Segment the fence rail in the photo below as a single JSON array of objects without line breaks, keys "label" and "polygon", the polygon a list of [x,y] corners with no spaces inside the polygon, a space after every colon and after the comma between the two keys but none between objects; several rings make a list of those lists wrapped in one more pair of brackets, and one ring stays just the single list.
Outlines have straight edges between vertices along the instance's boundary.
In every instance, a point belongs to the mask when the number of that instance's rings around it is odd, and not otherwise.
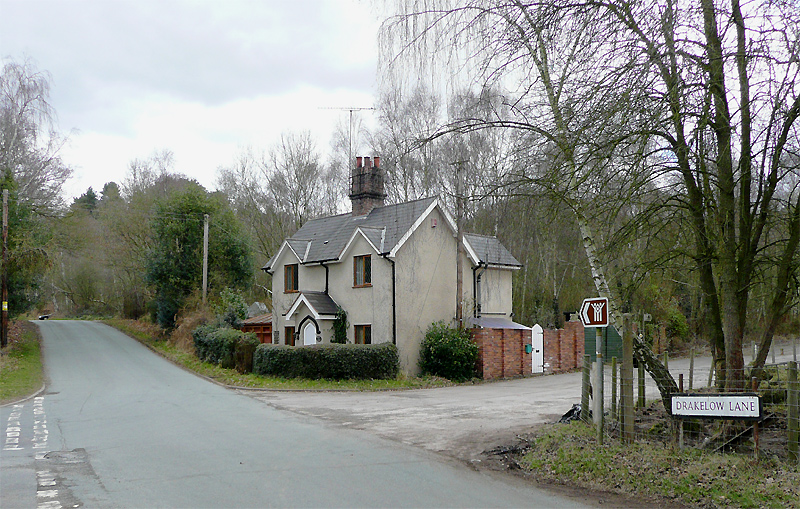
[{"label": "fence rail", "polygon": [[[584,356],[583,370],[582,409],[591,409],[582,413],[582,418],[598,427],[598,443],[602,444],[603,438],[627,441],[655,441],[679,447],[693,447],[713,451],[736,451],[742,453],[773,455],[798,464],[798,437],[800,433],[798,418],[797,345],[777,344],[768,357],[769,362],[760,373],[755,373],[748,367],[733,374],[744,383],[742,389],[757,394],[764,408],[760,420],[747,422],[735,420],[711,420],[707,418],[693,418],[681,419],[670,415],[671,409],[665,409],[656,381],[640,366],[632,370],[632,376],[626,379],[622,372],[622,359],[612,358],[606,360],[602,374],[588,354]],[[667,354],[660,358],[683,393],[702,395],[717,395],[728,392],[719,383],[709,355],[697,356],[692,351],[688,357],[670,359]],[[632,402],[629,409],[624,403],[626,392]],[[759,374],[754,380],[752,374]]]}]

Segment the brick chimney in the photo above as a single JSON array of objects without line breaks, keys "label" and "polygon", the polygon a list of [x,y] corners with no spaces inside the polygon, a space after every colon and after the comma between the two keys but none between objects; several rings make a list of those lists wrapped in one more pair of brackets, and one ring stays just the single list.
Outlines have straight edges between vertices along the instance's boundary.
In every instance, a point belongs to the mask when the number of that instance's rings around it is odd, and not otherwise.
[{"label": "brick chimney", "polygon": [[353,216],[360,216],[365,215],[375,208],[384,206],[384,202],[385,196],[383,175],[380,169],[380,158],[376,156],[372,160],[368,157],[359,157],[356,157],[356,164],[351,174],[350,198],[352,203],[352,212]]}]

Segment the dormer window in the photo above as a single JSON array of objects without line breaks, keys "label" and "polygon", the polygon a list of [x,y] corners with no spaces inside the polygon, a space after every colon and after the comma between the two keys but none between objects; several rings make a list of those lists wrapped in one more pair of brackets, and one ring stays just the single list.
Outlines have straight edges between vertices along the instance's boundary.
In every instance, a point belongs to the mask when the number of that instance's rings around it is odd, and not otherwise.
[{"label": "dormer window", "polygon": [[284,265],[284,293],[293,293],[297,292],[299,288],[298,279],[298,264]]},{"label": "dormer window", "polygon": [[354,280],[353,287],[364,287],[371,286],[371,255],[355,256],[354,259]]}]

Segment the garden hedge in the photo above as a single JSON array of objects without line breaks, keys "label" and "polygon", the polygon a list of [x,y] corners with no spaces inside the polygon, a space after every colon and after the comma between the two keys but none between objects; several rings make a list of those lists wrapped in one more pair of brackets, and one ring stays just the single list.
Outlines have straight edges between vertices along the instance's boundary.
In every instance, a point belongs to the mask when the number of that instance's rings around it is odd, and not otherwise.
[{"label": "garden hedge", "polygon": [[396,346],[389,342],[375,345],[331,344],[296,347],[281,345],[262,344],[257,347],[254,357],[253,372],[260,375],[291,378],[326,379],[395,379],[399,372],[399,356]]},{"label": "garden hedge", "polygon": [[245,333],[235,329],[223,327],[219,328],[209,325],[203,325],[193,331],[192,335],[196,353],[200,360],[219,365],[224,368],[235,368],[242,373],[252,371],[253,357],[259,342],[254,333]]}]

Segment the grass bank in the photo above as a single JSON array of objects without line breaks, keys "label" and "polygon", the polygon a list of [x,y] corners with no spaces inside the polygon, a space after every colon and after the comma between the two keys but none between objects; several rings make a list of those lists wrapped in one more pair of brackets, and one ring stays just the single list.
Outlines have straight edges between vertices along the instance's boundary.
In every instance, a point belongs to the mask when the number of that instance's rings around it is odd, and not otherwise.
[{"label": "grass bank", "polygon": [[774,458],[755,459],[736,454],[721,454],[689,449],[682,452],[675,447],[654,443],[639,443],[624,445],[616,440],[609,440],[602,446],[596,446],[595,428],[577,421],[567,424],[556,424],[540,428],[529,440],[530,447],[519,459],[519,465],[545,481],[623,494],[643,499],[662,500],[666,499],[693,507],[740,507],[745,508],[768,507],[800,507],[800,468]]},{"label": "grass bank", "polygon": [[9,323],[9,343],[0,356],[0,405],[21,399],[34,393],[43,385],[43,373],[39,333],[38,327],[26,321],[16,322]]},{"label": "grass bank", "polygon": [[158,327],[133,320],[109,319],[104,322],[147,345],[169,360],[190,370],[223,384],[236,387],[287,390],[340,390],[365,391],[414,389],[449,386],[454,384],[445,379],[434,377],[406,377],[402,376],[392,380],[327,380],[289,379],[256,375],[251,373],[241,374],[232,369],[225,369],[213,364],[200,361],[195,354],[177,346],[162,335]]}]

